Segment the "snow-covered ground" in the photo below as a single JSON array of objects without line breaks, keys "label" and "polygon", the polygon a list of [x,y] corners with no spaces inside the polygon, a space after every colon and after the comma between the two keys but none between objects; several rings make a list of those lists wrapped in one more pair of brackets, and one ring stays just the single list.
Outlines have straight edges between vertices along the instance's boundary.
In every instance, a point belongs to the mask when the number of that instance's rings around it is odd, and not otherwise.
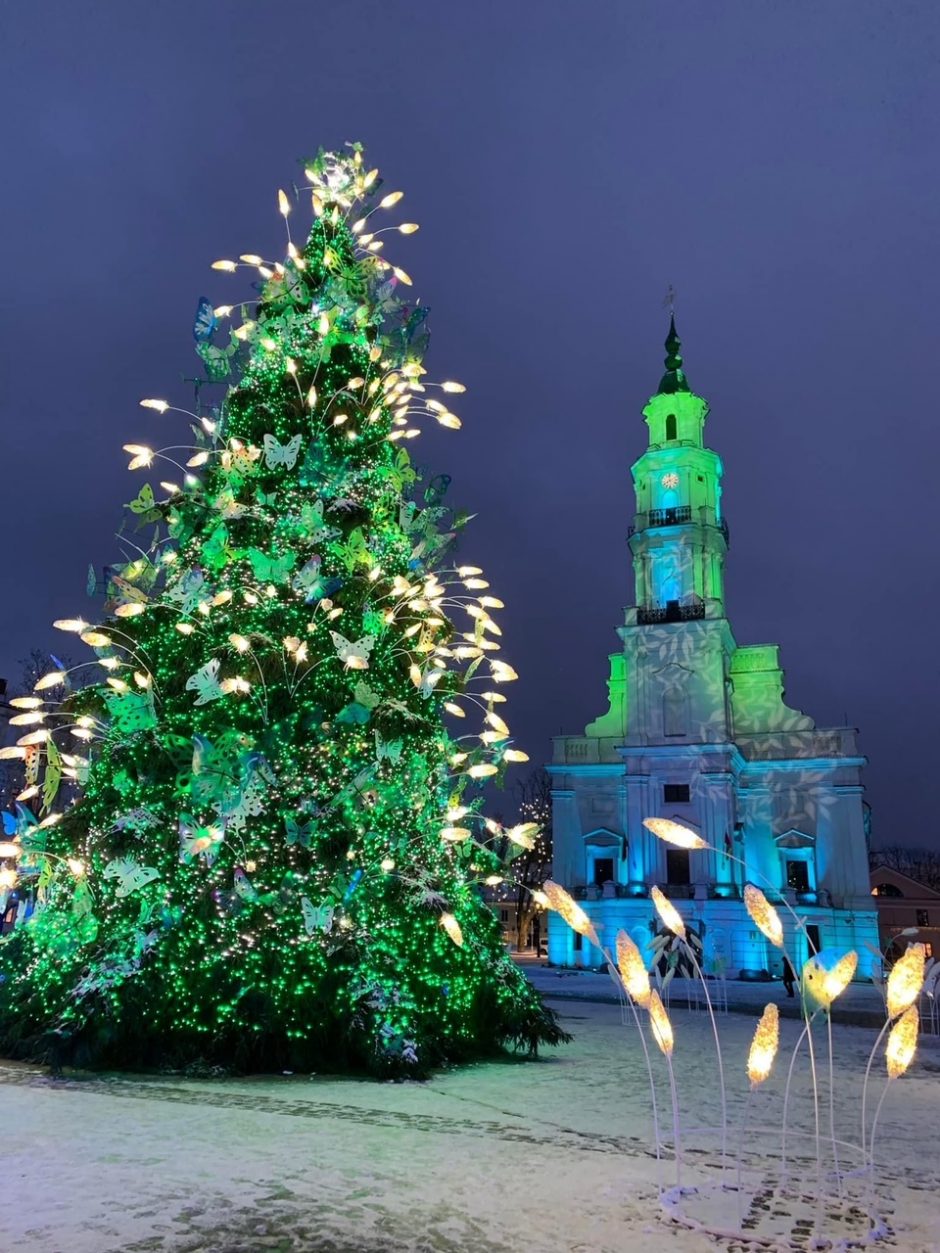
[{"label": "snow-covered ground", "polygon": [[[288,1077],[200,1082],[171,1078],[94,1077],[52,1081],[33,1068],[0,1062],[0,1105],[3,1129],[1,1249],[43,1253],[143,1253],[147,1251],[238,1253],[308,1250],[312,1253],[517,1253],[628,1253],[642,1249],[698,1251],[717,1247],[708,1236],[669,1225],[661,1216],[656,1187],[676,1177],[672,1159],[657,1163],[651,1128],[649,1088],[634,1026],[623,1026],[618,1006],[570,1001],[556,1003],[576,1041],[533,1062],[483,1064],[443,1075],[426,1084],[384,1084],[320,1077]],[[910,1073],[892,1084],[880,1118],[877,1151],[884,1175],[883,1204],[896,1234],[886,1247],[928,1253],[940,1250],[938,1129],[940,1125],[940,1043],[926,1040]],[[718,1153],[701,1151],[695,1127],[718,1122],[717,1080],[708,1021],[704,1014],[675,1011],[676,1072],[687,1137],[684,1182],[717,1180]],[[779,1116],[784,1066],[749,1099],[747,1143],[759,1193],[755,1215],[775,1215],[776,1228],[798,1238],[838,1209],[830,1205],[818,1216],[796,1197],[774,1197],[772,1155],[779,1151]],[[861,1073],[875,1034],[864,1028],[836,1027],[834,1034],[839,1081],[836,1112],[838,1136],[856,1140]],[[738,1141],[747,1085],[742,1069],[754,1023],[746,1014],[728,1014],[720,1020],[731,1113],[731,1147]],[[812,1111],[806,1067],[799,1064],[792,1103],[798,1125],[808,1128]],[[731,1188],[714,1202],[709,1221],[733,1223],[737,1201]],[[661,1120],[671,1128],[665,1072],[656,1054]],[[812,1140],[792,1141],[810,1175]],[[782,1023],[784,1045],[795,1041],[799,1023]],[[686,1210],[704,1215],[707,1206],[691,1195]],[[873,1094],[881,1095],[883,1063],[877,1062]],[[828,1090],[823,1086],[824,1132],[828,1132]]]}]

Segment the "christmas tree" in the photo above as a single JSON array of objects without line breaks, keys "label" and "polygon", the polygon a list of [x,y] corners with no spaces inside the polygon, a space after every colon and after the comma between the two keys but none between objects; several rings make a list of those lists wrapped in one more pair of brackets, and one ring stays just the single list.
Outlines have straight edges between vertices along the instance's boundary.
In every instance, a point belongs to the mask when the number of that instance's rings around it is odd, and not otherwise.
[{"label": "christmas tree", "polygon": [[[254,300],[232,307],[200,301],[193,335],[209,381],[226,389],[218,405],[194,404],[191,447],[126,444],[131,469],[163,472],[130,502],[125,560],[92,581],[106,599],[99,622],[59,621],[94,650],[95,681],[81,687],[65,667],[44,674],[12,720],[27,730],[3,756],[21,758],[27,774],[1,848],[0,892],[17,889],[36,906],[0,944],[0,1050],[86,1065],[221,1065],[242,1069],[364,1068],[379,1074],[420,1074],[441,1063],[566,1038],[507,955],[481,888],[510,876],[512,855],[535,838],[528,825],[508,830],[482,814],[480,788],[526,754],[512,747],[500,688],[516,674],[498,655],[497,601],[477,567],[455,564],[454,540],[466,518],[445,505],[446,476],[422,480],[405,449],[425,419],[458,428],[447,397],[463,387],[425,379],[426,310],[401,298],[412,280],[385,257],[375,215],[396,205],[355,144],[343,153],[322,152],[304,167],[314,216],[304,247],[291,241],[288,219],[300,194],[277,193],[289,240],[283,263],[248,254],[212,268],[258,272]],[[163,424],[174,407],[152,398],[141,402]]]}]

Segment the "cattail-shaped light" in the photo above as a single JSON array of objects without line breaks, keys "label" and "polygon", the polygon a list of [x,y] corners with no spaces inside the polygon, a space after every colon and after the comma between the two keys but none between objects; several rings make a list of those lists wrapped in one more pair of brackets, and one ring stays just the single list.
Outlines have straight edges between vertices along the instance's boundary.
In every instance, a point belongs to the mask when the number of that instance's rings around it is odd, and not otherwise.
[{"label": "cattail-shaped light", "polygon": [[895,962],[889,975],[887,986],[887,1010],[889,1018],[893,1019],[913,1005],[920,993],[924,980],[926,952],[925,944],[916,943],[909,946],[903,955]]},{"label": "cattail-shaped light", "polygon": [[651,993],[649,974],[638,947],[623,929],[616,936],[616,948],[618,968],[625,988],[632,999],[642,1007],[648,1007]]},{"label": "cattail-shaped light", "polygon": [[576,932],[586,937],[599,948],[599,941],[596,931],[587,914],[560,885],[548,879],[543,886],[543,891],[548,903],[549,908],[559,913],[565,922]]},{"label": "cattail-shaped light", "polygon": [[661,1051],[667,1056],[672,1056],[674,1044],[674,1035],[668,1015],[656,990],[651,990],[648,1009],[654,1038]]},{"label": "cattail-shaped light", "polygon": [[903,1075],[908,1068],[915,1054],[919,1025],[919,1016],[917,1008],[912,1005],[898,1018],[890,1033],[886,1050],[886,1062],[889,1078],[893,1079]]},{"label": "cattail-shaped light", "polygon": [[748,1057],[747,1071],[752,1087],[756,1087],[769,1076],[779,1045],[779,1016],[777,1006],[770,1002],[765,1008],[755,1030]]},{"label": "cattail-shaped light", "polygon": [[827,972],[824,987],[830,1002],[843,992],[854,977],[858,963],[858,954],[854,950],[847,953]]},{"label": "cattail-shaped light", "polygon": [[759,888],[746,883],[743,894],[745,905],[748,915],[762,933],[777,947],[783,947],[783,927],[778,913]]},{"label": "cattail-shaped light", "polygon": [[828,1009],[832,1003],[846,988],[854,976],[858,962],[858,954],[853,949],[832,962],[828,951],[824,951],[811,957],[803,967],[802,982],[805,995],[822,1008]]},{"label": "cattail-shaped light", "polygon": [[707,842],[689,828],[681,824],[668,819],[658,818],[648,818],[643,820],[643,826],[665,842],[680,848],[692,850],[708,848]]},{"label": "cattail-shaped light", "polygon": [[669,900],[655,884],[650,889],[650,895],[657,913],[666,928],[684,940],[686,939],[686,932],[685,925],[681,916]]},{"label": "cattail-shaped light", "polygon": [[450,913],[446,912],[441,914],[440,919],[440,923],[449,936],[452,941],[459,947],[463,947],[463,935],[462,930],[456,918]]}]

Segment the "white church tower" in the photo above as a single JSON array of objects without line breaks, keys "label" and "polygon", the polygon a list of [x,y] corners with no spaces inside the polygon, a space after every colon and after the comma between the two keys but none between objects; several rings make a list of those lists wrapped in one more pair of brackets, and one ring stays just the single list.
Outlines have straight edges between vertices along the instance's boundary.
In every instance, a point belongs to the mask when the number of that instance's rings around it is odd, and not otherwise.
[{"label": "white church tower", "polygon": [[[623,647],[610,657],[609,710],[578,735],[556,737],[552,762],[554,878],[575,895],[609,944],[623,926],[643,949],[659,925],[648,895],[653,883],[664,889],[702,942],[708,968],[755,979],[781,972],[781,956],[751,924],[741,900],[742,883],[752,880],[774,898],[768,884],[806,920],[808,938],[788,936],[788,949],[804,962],[808,946],[858,949],[860,974],[869,971],[872,959],[863,942],[877,945],[877,921],[869,886],[866,821],[855,729],[818,729],[810,717],[786,706],[776,644],[737,646],[724,606],[724,581],[729,535],[722,508],[722,460],[703,442],[708,403],[690,389],[682,368],[679,339],[672,320],[666,343],[666,373],[643,411],[648,430],[648,448],[632,467],[637,509],[629,537],[636,600],[618,631]],[[549,917],[549,960],[560,965],[598,964],[600,957],[553,913]],[[716,851],[688,851],[667,847],[641,826],[644,817],[670,817],[698,831]]]}]

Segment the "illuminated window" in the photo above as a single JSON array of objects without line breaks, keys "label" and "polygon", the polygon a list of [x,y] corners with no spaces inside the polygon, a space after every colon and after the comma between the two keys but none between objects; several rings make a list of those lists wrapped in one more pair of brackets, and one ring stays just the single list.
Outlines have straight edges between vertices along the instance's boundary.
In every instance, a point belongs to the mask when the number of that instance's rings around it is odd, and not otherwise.
[{"label": "illuminated window", "polygon": [[889,883],[882,883],[872,889],[872,896],[899,898],[904,895],[896,885]]},{"label": "illuminated window", "polygon": [[670,441],[677,439],[677,422],[675,413],[666,415],[665,432],[665,440]]},{"label": "illuminated window", "polygon": [[804,860],[787,860],[786,867],[787,887],[798,892],[806,892],[810,891],[809,870],[808,863]]}]

